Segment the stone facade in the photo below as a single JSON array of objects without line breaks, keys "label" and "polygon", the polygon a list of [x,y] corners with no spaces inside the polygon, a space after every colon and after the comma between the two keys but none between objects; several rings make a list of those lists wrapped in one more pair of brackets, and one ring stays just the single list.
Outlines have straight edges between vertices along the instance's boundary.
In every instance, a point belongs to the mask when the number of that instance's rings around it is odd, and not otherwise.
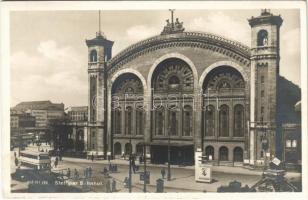
[{"label": "stone facade", "polygon": [[[89,49],[89,113],[88,138],[92,138],[88,145],[88,150],[117,156],[131,152],[138,154],[143,154],[142,146],[146,144],[146,152],[151,158],[152,162],[165,162],[166,146],[171,145],[171,159],[190,163],[194,160],[193,152],[200,149],[215,162],[220,163],[245,163],[255,165],[263,165],[267,160],[275,156],[275,136],[277,131],[276,110],[277,82],[279,74],[279,30],[282,20],[280,16],[274,16],[265,9],[259,17],[249,19],[252,32],[251,48],[237,42],[210,33],[190,32],[185,32],[183,27],[174,31],[170,27],[160,35],[141,41],[127,48],[114,57],[110,56],[113,42],[108,40],[99,33],[96,38],[86,41]],[[158,103],[163,106],[157,108]]]}]

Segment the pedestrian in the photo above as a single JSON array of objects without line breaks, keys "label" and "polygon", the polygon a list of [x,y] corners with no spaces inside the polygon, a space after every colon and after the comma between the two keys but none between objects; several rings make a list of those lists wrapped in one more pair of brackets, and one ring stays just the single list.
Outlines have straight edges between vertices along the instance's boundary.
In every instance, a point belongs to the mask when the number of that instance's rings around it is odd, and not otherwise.
[{"label": "pedestrian", "polygon": [[94,160],[94,156],[92,152],[91,159],[93,163]]},{"label": "pedestrian", "polygon": [[166,173],[164,168],[162,170],[161,168],[161,173],[163,180],[165,177],[165,173]]},{"label": "pedestrian", "polygon": [[110,164],[111,156],[110,155],[106,156],[108,157],[108,161]]},{"label": "pedestrian", "polygon": [[115,179],[113,179],[112,184],[112,192],[116,192],[116,183]]},{"label": "pedestrian", "polygon": [[108,171],[106,167],[104,167],[103,172],[103,173],[106,177]]},{"label": "pedestrian", "polygon": [[142,156],[139,156],[139,162],[141,165],[142,161]]},{"label": "pedestrian", "polygon": [[133,156],[132,156],[131,159],[133,169],[134,175],[136,171],[135,157]]},{"label": "pedestrian", "polygon": [[58,160],[57,157],[54,163],[55,168],[57,168],[58,162]]},{"label": "pedestrian", "polygon": [[125,188],[128,188],[128,183],[129,185],[128,181],[128,177],[125,177],[123,184]]},{"label": "pedestrian", "polygon": [[88,174],[91,179],[92,176],[92,170],[91,165],[88,169]]},{"label": "pedestrian", "polygon": [[15,164],[17,167],[19,162],[17,157],[15,157]]},{"label": "pedestrian", "polygon": [[109,189],[111,189],[110,186],[110,180],[108,179],[106,183],[106,192],[109,193],[112,191]]},{"label": "pedestrian", "polygon": [[14,156],[16,159],[16,152],[14,150]]},{"label": "pedestrian", "polygon": [[88,176],[88,168],[85,168],[84,171],[84,177],[87,178]]},{"label": "pedestrian", "polygon": [[71,173],[70,168],[68,168],[67,172],[67,176],[69,180],[70,179]]},{"label": "pedestrian", "polygon": [[79,175],[77,169],[75,167],[74,172],[74,178],[77,179],[79,178]]}]

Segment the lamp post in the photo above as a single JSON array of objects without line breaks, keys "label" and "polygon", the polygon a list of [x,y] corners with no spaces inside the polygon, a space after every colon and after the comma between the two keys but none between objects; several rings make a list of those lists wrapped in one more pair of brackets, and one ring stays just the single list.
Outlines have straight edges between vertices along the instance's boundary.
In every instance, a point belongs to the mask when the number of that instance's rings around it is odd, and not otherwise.
[{"label": "lamp post", "polygon": [[147,179],[146,172],[146,145],[144,142],[143,149],[143,153],[144,159],[143,157],[144,163],[144,189],[143,190],[145,194],[146,192],[146,177]]},{"label": "lamp post", "polygon": [[132,166],[132,149],[131,142],[131,138],[130,136],[129,145],[130,143],[129,156],[129,184],[128,182],[129,186],[129,193],[133,192],[132,191],[132,179],[131,181],[132,177],[132,171],[131,166],[132,168],[131,164]]},{"label": "lamp post", "polygon": [[168,139],[168,167],[167,176],[167,180],[170,181],[171,179],[171,175],[170,162],[170,158],[171,160],[170,155],[170,136],[171,126],[169,126]]}]

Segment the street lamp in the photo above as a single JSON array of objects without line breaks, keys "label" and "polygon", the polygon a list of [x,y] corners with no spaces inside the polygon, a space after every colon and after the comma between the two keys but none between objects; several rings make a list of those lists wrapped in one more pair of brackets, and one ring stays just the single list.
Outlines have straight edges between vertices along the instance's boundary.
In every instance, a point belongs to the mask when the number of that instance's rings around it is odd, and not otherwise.
[{"label": "street lamp", "polygon": [[167,180],[170,181],[171,180],[171,176],[170,161],[170,138],[171,126],[169,126],[168,139],[168,167],[167,176]]},{"label": "street lamp", "polygon": [[147,182],[146,178],[147,180],[146,171],[146,158],[147,160],[146,155],[146,143],[144,143],[143,148],[143,153],[144,159],[143,157],[144,167],[144,189],[143,190],[145,194],[146,192],[146,182],[147,184],[146,180]]},{"label": "street lamp", "polygon": [[132,166],[132,148],[131,141],[131,137],[130,135],[129,145],[130,143],[129,156],[129,184],[128,182],[129,186],[129,193],[133,192],[132,191],[132,179],[131,181],[132,177],[132,168],[131,170]]}]

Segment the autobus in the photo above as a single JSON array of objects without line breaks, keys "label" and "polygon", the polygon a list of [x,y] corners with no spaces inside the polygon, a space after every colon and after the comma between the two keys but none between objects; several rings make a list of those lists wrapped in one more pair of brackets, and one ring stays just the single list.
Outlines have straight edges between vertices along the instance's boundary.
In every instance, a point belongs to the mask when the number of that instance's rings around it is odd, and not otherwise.
[{"label": "autobus", "polygon": [[51,168],[51,160],[49,156],[48,152],[44,152],[29,150],[24,150],[26,151],[21,151],[20,156],[20,166],[24,168],[29,168],[31,169],[43,171],[44,170],[50,170]]}]

